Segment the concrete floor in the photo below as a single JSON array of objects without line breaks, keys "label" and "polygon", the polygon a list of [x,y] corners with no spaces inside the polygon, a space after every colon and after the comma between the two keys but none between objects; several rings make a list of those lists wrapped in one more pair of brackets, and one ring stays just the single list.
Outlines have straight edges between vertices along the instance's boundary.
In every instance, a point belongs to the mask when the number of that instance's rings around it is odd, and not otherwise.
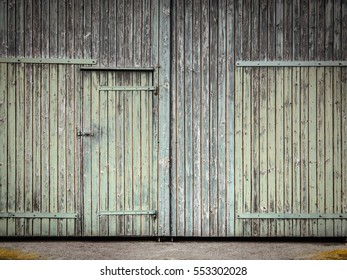
[{"label": "concrete floor", "polygon": [[219,259],[248,260],[262,259],[267,260],[281,260],[306,259],[316,253],[338,249],[347,249],[347,244],[344,242],[333,242],[291,241],[250,241],[190,241],[158,242],[150,240],[137,240],[133,241],[125,240],[104,240],[100,241],[96,240],[41,240],[32,241],[24,240],[16,240],[6,241],[0,239],[0,248],[13,249],[25,252],[38,254],[43,259],[68,260],[105,260],[110,259],[137,260],[148,260],[152,259],[163,260],[171,259],[176,260],[194,260]]}]

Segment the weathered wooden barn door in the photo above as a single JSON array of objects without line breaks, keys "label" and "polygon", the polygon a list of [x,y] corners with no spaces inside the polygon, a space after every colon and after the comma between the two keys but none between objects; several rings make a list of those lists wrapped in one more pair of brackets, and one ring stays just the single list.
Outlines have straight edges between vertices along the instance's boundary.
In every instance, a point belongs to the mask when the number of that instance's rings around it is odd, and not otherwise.
[{"label": "weathered wooden barn door", "polygon": [[103,236],[122,236],[126,235],[139,236],[145,236],[156,235],[157,186],[156,181],[156,148],[157,137],[153,132],[153,128],[156,124],[153,101],[156,97],[156,90],[153,86],[153,71],[82,71],[81,120],[80,129],[77,133],[81,146],[81,161],[83,204],[83,235],[88,236],[94,235]]}]

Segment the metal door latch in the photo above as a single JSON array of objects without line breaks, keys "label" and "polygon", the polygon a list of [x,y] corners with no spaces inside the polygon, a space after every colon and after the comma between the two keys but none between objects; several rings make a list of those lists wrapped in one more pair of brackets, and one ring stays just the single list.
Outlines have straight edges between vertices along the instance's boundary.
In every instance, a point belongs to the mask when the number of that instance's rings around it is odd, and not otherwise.
[{"label": "metal door latch", "polygon": [[78,137],[89,137],[93,136],[93,133],[91,132],[86,132],[78,131],[77,134]]}]

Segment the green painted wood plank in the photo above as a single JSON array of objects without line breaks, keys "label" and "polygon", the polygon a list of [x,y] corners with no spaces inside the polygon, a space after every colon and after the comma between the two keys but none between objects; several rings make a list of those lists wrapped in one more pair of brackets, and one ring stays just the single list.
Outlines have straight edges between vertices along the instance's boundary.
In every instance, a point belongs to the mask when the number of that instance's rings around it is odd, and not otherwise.
[{"label": "green painted wood plank", "polygon": [[[124,206],[125,210],[134,210],[133,205],[134,184],[133,163],[134,144],[133,129],[133,93],[129,94],[125,94],[124,97],[124,190],[125,204]],[[125,235],[133,235],[133,216],[125,216]],[[128,85],[132,82],[132,78],[129,73],[124,73],[124,84]]]},{"label": "green painted wood plank", "polygon": [[227,236],[234,236],[235,224],[235,199],[234,195],[235,185],[234,160],[234,141],[235,143],[234,134],[234,121],[235,117],[234,112],[235,90],[234,92],[235,84],[235,71],[234,66],[235,48],[234,50],[235,30],[234,24],[235,10],[234,3],[227,2],[226,30],[227,38],[227,51],[226,58],[227,56],[226,69],[227,73],[226,78],[227,82],[226,95],[226,166],[226,179],[227,205],[226,224],[227,230],[226,232]]},{"label": "green painted wood plank", "polygon": [[[66,184],[67,178],[67,170],[66,153],[67,149],[66,136],[67,133],[66,128],[66,105],[67,93],[69,92],[66,87],[67,65],[59,65],[58,68],[59,81],[58,86],[58,194],[57,198],[58,202],[58,212],[66,212],[67,210],[66,190],[67,186]],[[58,57],[66,57],[66,28],[67,30],[66,21],[66,1],[59,1],[58,6],[58,20],[59,24],[58,27]],[[67,220],[63,219],[58,220],[58,236],[66,236],[67,230]]]},{"label": "green painted wood plank", "polygon": [[[58,212],[66,212],[67,210],[66,190],[67,186],[66,184],[67,178],[67,164],[66,160],[67,156],[66,153],[68,148],[66,141],[67,134],[66,125],[66,106],[67,92],[66,87],[67,67],[59,64],[58,69],[58,108],[57,112],[58,116],[58,123],[57,127],[58,133],[58,167],[57,165],[58,173],[58,182],[57,187],[58,189],[57,194]],[[67,222],[64,218],[58,221],[58,236],[66,236],[67,230]]]},{"label": "green painted wood plank", "polygon": [[[284,212],[284,126],[284,89],[283,91],[284,83],[284,72],[283,68],[279,69],[276,69],[276,114],[275,118],[276,126],[276,185],[276,201],[275,208],[278,213]],[[284,221],[277,221],[277,236],[284,236]]]},{"label": "green painted wood plank", "polygon": [[[24,144],[25,164],[24,176],[25,178],[24,189],[25,193],[24,200],[24,207],[26,211],[32,211],[33,197],[33,132],[32,134],[33,128],[32,126],[33,122],[33,117],[32,113],[33,109],[33,96],[32,92],[33,74],[33,67],[30,65],[25,65],[24,69],[25,73],[25,114],[24,112],[25,118],[24,128],[25,136]],[[24,46],[25,50],[24,53],[26,57],[32,57],[33,53],[33,10],[32,12],[33,4],[31,0],[25,2],[24,7],[24,11],[23,15],[25,23],[24,32]],[[30,219],[26,219],[24,231],[26,236],[31,236],[33,232],[33,221]]]},{"label": "green painted wood plank", "polygon": [[[158,158],[159,146],[158,142],[159,136],[159,120],[158,116],[159,102],[159,96],[152,96],[152,100],[151,109],[152,107],[151,121],[153,129],[151,140],[152,146],[152,150],[151,181],[153,185],[151,189],[151,209],[157,209],[159,213],[159,180],[158,171],[159,163]],[[159,23],[160,19],[159,14],[159,0],[153,0],[152,5],[151,13],[152,23],[152,56],[152,65],[159,65]],[[159,224],[160,216],[152,223],[152,233],[154,236],[159,234]],[[159,69],[154,72],[153,82],[155,86],[159,86]]]},{"label": "green painted wood plank", "polygon": [[[109,123],[109,119],[114,118],[108,114],[108,104],[109,92],[105,91],[101,91],[99,94],[100,105],[99,106],[99,139],[100,147],[99,158],[100,162],[99,165],[99,169],[100,177],[96,187],[100,188],[99,189],[99,197],[93,197],[93,201],[99,199],[99,207],[100,211],[104,211],[109,209],[109,183],[109,159],[110,159],[108,127]],[[107,216],[102,216],[98,218],[99,220],[99,236],[108,236],[109,221]],[[100,85],[108,84],[108,73],[104,73],[100,72]]]},{"label": "green painted wood plank", "polygon": [[[341,78],[342,70],[341,68],[334,68],[333,71],[333,109],[332,107],[334,117],[333,120],[333,174],[334,188],[333,197],[334,195],[333,212],[336,213],[342,213],[342,199],[342,161],[343,161],[342,154],[342,118],[342,96],[341,92],[342,88]],[[334,221],[334,236],[342,236],[342,222],[338,221]]]},{"label": "green painted wood plank", "polygon": [[[135,90],[133,93],[133,129],[133,178],[134,182],[133,187],[133,209],[136,210],[142,209],[141,204],[142,189],[141,185],[142,173],[141,166],[142,160],[141,156],[142,148],[142,134],[145,131],[141,131],[141,92]],[[141,217],[137,216],[133,216],[133,235],[141,235]],[[137,85],[141,84],[141,73],[133,73],[133,84]]]},{"label": "green painted wood plank", "polygon": [[185,229],[184,236],[193,236],[193,214],[194,216],[193,201],[194,188],[193,181],[193,164],[192,160],[194,155],[193,154],[193,121],[192,78],[192,51],[193,53],[192,44],[192,31],[193,33],[192,24],[192,0],[187,0],[184,4],[184,15],[187,20],[184,21],[184,82],[184,110],[185,114],[184,123],[184,159],[185,171],[184,169],[185,177],[185,213],[184,211],[185,219]]},{"label": "green painted wood plank", "polygon": [[[8,73],[7,94],[7,114],[8,120],[7,137],[8,141],[7,148],[7,179],[8,183],[7,194],[7,211],[16,211],[15,199],[16,195],[16,169],[17,171],[16,162],[16,152],[15,148],[16,130],[16,72],[16,66],[12,65],[8,65],[7,69]],[[15,223],[13,219],[7,221],[7,236],[15,236]]]},{"label": "green painted wood plank", "polygon": [[[50,164],[49,159],[50,149],[49,145],[50,141],[49,128],[50,116],[49,112],[50,96],[50,83],[49,66],[47,65],[43,65],[41,73],[41,88],[42,86],[41,95],[41,158],[41,182],[42,186],[41,190],[41,212],[49,212],[49,188]],[[42,220],[41,231],[42,236],[49,236],[49,220],[45,219],[46,220]]]},{"label": "green painted wood plank", "polygon": [[193,122],[193,134],[192,132],[193,141],[192,145],[193,149],[193,221],[193,236],[201,236],[201,224],[202,220],[201,205],[202,207],[201,199],[202,195],[201,188],[201,168],[202,164],[201,159],[201,108],[201,60],[200,61],[201,51],[200,47],[201,41],[201,34],[200,30],[201,16],[201,1],[195,0],[192,5],[192,92],[192,96],[193,110],[192,114]]},{"label": "green painted wood plank", "polygon": [[[235,128],[234,133],[235,149],[234,153],[235,157],[234,161],[235,175],[235,214],[244,212],[243,205],[244,207],[243,198],[244,191],[243,189],[244,185],[243,162],[244,141],[243,134],[243,73],[244,69],[238,67],[235,71]],[[235,236],[243,236],[243,220],[235,220]],[[247,210],[250,211],[250,209]]]},{"label": "green painted wood plank", "polygon": [[176,231],[178,236],[185,236],[185,202],[186,204],[185,189],[186,185],[185,178],[185,105],[184,73],[184,50],[185,42],[184,31],[185,29],[184,22],[181,18],[184,14],[184,2],[180,0],[177,4],[177,24],[176,39],[177,51],[176,49],[177,62],[176,85],[177,83],[176,96],[177,102],[176,106],[177,116],[176,126],[177,140],[176,138],[177,146],[176,164],[177,180],[177,195],[176,199],[177,217],[177,227]]},{"label": "green painted wood plank", "polygon": [[[243,165],[242,169],[243,183],[243,189],[242,211],[248,212],[252,212],[252,182],[253,184],[252,163],[253,160],[252,155],[252,108],[253,106],[251,96],[251,73],[250,69],[245,69],[242,76],[243,88],[242,108],[243,112],[242,134],[243,150],[242,160]],[[252,232],[251,221],[243,221],[243,236],[251,236]]]},{"label": "green painted wood plank", "polygon": [[[317,174],[317,203],[318,211],[324,213],[325,211],[325,186],[326,182],[325,171],[325,125],[325,95],[324,68],[318,68],[317,71],[317,126]],[[325,236],[326,232],[326,225],[324,220],[318,220],[318,236]]]},{"label": "green painted wood plank", "polygon": [[[267,177],[268,186],[267,193],[267,212],[276,212],[276,148],[276,86],[276,71],[273,67],[268,70],[267,81],[268,85],[267,108],[267,167],[268,176]],[[276,220],[269,220],[269,229],[268,236],[276,236]]]},{"label": "green painted wood plank", "polygon": [[[82,167],[78,155],[80,151],[80,143],[75,142],[75,138],[78,120],[76,107],[78,102],[78,108],[81,109],[80,104],[80,99],[79,94],[81,94],[80,87],[76,90],[75,81],[75,74],[76,68],[73,66],[68,66],[66,70],[66,88],[72,92],[66,92],[66,212],[76,212],[80,213],[80,184],[79,186],[80,178],[80,171]],[[80,223],[80,219],[75,221],[67,220],[67,227],[66,232],[67,236],[77,236],[81,235],[82,226]],[[78,169],[74,169],[76,164],[78,164]],[[78,127],[81,127],[79,122]]]},{"label": "green painted wood plank", "polygon": [[[209,38],[210,34],[209,29],[209,0],[203,0],[201,3],[201,71],[201,113],[202,117],[201,124],[201,164],[202,162],[201,171],[201,196],[202,194],[201,203],[201,225],[202,229],[201,232],[202,236],[209,236],[210,232],[209,227],[210,220],[209,215],[209,208],[210,200],[209,196],[210,178],[210,172],[209,168],[210,162],[210,153],[209,146],[210,140],[209,119],[207,116],[209,116],[210,93],[209,86],[210,75],[209,68]],[[179,131],[177,135],[179,142],[180,136]],[[178,145],[178,153],[180,150],[180,145]],[[179,107],[178,110],[178,115],[180,114]],[[179,115],[178,120],[180,119]]]},{"label": "green painted wood plank", "polygon": [[[261,194],[260,193],[260,149],[259,145],[260,125],[260,75],[259,77],[260,69],[256,68],[251,70],[251,82],[250,87],[251,109],[251,136],[250,149],[251,155],[250,159],[251,169],[251,199],[250,204],[251,212],[258,212]],[[260,220],[251,220],[251,236],[260,236]]]},{"label": "green painted wood plank", "polygon": [[[341,155],[342,159],[342,170],[347,170],[347,118],[344,117],[342,120],[342,151]],[[342,207],[346,213],[346,210],[347,206],[345,202],[347,201],[347,174],[343,172],[342,179],[342,184],[341,201]],[[347,92],[347,69],[343,69],[342,72],[342,86],[341,93],[343,93]],[[346,94],[342,94],[342,115],[345,116],[347,115],[347,96]],[[345,221],[342,226],[342,235],[346,237],[347,231],[347,222]],[[347,12],[347,5],[344,5],[344,11]],[[347,36],[343,37],[347,39]]]},{"label": "green painted wood plank", "polygon": [[[334,125],[335,115],[333,103],[334,102],[333,97],[334,92],[333,79],[333,67],[329,67],[325,69],[325,106],[324,110],[325,118],[324,129],[325,137],[324,141],[325,147],[324,146],[325,153],[324,151],[325,162],[324,166],[325,170],[325,182],[324,186],[325,190],[325,207],[324,211],[327,213],[334,213],[334,192],[335,188],[333,164],[334,164],[334,138],[333,140],[334,132]],[[334,222],[331,220],[326,220],[326,236],[334,236]]]},{"label": "green painted wood plank", "polygon": [[[301,108],[303,105],[300,98],[302,94],[301,89],[301,85],[302,81],[301,79],[300,68],[294,67],[292,70],[292,82],[291,86],[292,90],[292,133],[292,158],[291,162],[292,166],[292,200],[291,204],[292,213],[300,213],[302,204],[302,190],[301,188],[302,180],[301,176],[302,164],[303,159],[301,153],[301,149],[300,136],[301,138],[300,124],[302,123]],[[299,236],[302,234],[301,229],[301,221],[292,221],[293,225],[293,236]]]},{"label": "green painted wood plank", "polygon": [[[8,114],[8,91],[7,87],[8,81],[7,65],[3,63],[0,67],[0,132],[1,130],[0,139],[0,211],[4,212],[7,211],[8,204],[7,206],[8,181],[8,155],[7,157],[8,145],[7,140],[9,123]],[[0,236],[7,236],[7,220],[0,220]],[[1,3],[1,5],[3,8],[5,3]],[[2,16],[4,16],[2,12],[0,12]],[[4,27],[3,23],[0,24]]]},{"label": "green painted wood plank", "polygon": [[[33,103],[33,135],[32,139],[33,143],[33,200],[32,211],[41,211],[41,191],[42,187],[41,178],[41,119],[40,121],[41,115],[41,67],[36,65],[33,69],[33,89],[32,93]],[[33,236],[41,236],[41,221],[33,220]]]},{"label": "green painted wood plank", "polygon": [[[150,97],[140,94],[140,104],[141,112],[140,119],[140,123],[141,151],[141,166],[140,164],[141,172],[141,179],[140,184],[141,192],[140,209],[145,210],[149,210],[150,204],[150,189],[151,185],[150,178],[150,144],[149,139],[152,132],[152,127],[150,122],[149,124],[149,117],[151,110],[149,107],[149,101]],[[146,236],[150,236],[150,217],[144,215],[141,219],[141,235]],[[150,74],[141,73],[141,85],[148,85],[152,78]]]},{"label": "green painted wood plank", "polygon": [[[58,117],[59,95],[58,88],[59,84],[58,67],[57,65],[51,65],[50,68],[50,77],[49,75],[50,83],[49,94],[50,98],[49,103],[49,170],[49,211],[51,212],[58,212],[58,170],[59,166],[58,157]],[[58,225],[57,220],[50,220],[50,236],[58,236]]]},{"label": "green painted wood plank", "polygon": [[[268,159],[269,155],[268,150],[268,109],[269,87],[267,86],[268,74],[268,70],[261,67],[260,72],[259,105],[259,207],[258,212],[264,211],[268,211],[269,206],[268,179]],[[268,221],[261,220],[260,223],[259,234],[262,236],[268,236],[269,233],[268,229],[269,225]]]},{"label": "green painted wood plank", "polygon": [[[15,202],[16,206],[16,211],[25,211],[25,149],[24,147],[25,143],[24,141],[25,137],[20,137],[26,134],[24,133],[25,111],[25,77],[24,66],[22,65],[17,67],[16,68],[16,129],[16,137],[14,140],[16,144],[16,167],[17,165],[16,174],[16,186],[15,184],[16,192]],[[16,235],[22,236],[25,235],[25,223],[24,219],[18,219],[15,221],[16,225]]]},{"label": "green painted wood plank", "polygon": [[179,22],[178,15],[179,15],[177,6],[179,2],[177,1],[172,5],[173,9],[171,11],[172,16],[171,21],[172,42],[171,49],[172,53],[171,62],[171,92],[172,90],[171,99],[171,117],[173,125],[171,127],[171,134],[170,138],[171,142],[170,144],[171,148],[170,161],[171,159],[171,176],[171,189],[170,187],[171,195],[171,211],[170,215],[171,223],[171,236],[177,236],[178,218],[177,219],[178,207],[177,208],[178,200],[178,169],[177,171],[178,164],[177,159],[178,149],[178,145],[177,141],[178,137],[177,129],[178,121],[178,108],[177,103],[179,91],[177,90],[179,85],[177,84],[178,78],[178,57],[177,53],[178,49],[178,26]]},{"label": "green painted wood plank", "polygon": [[219,1],[218,18],[219,18],[218,25],[218,73],[218,99],[217,104],[218,108],[217,125],[218,144],[217,153],[218,158],[217,162],[218,172],[218,191],[217,195],[218,199],[218,236],[226,236],[226,197],[227,193],[226,192],[226,94],[227,96],[226,87],[226,62],[227,58],[226,56],[227,52],[226,47],[227,42],[226,25],[226,1]]},{"label": "green painted wood plank", "polygon": [[[124,202],[125,194],[124,190],[125,186],[125,169],[124,165],[125,153],[125,148],[127,143],[124,142],[124,135],[125,131],[124,124],[125,119],[124,110],[124,99],[125,97],[124,92],[120,92],[120,94],[116,96],[116,119],[117,123],[116,142],[116,169],[117,173],[116,174],[117,180],[116,182],[117,186],[116,190],[117,194],[116,199],[116,207],[117,211],[121,211],[125,210],[125,200]],[[125,235],[125,217],[117,217],[117,235]],[[119,75],[117,73],[115,84],[123,84],[123,74]]]},{"label": "green painted wood plank", "polygon": [[[275,70],[276,72],[276,114],[275,118],[276,126],[276,171],[276,202],[275,206],[276,212],[284,212],[284,143],[284,136],[283,138],[284,130],[283,126],[284,122],[284,111],[283,107],[284,99],[284,93],[283,85],[284,75],[283,68],[279,68]],[[275,35],[275,54],[274,56],[276,60],[283,60],[284,44],[284,37],[283,30],[285,29],[283,16],[284,10],[284,0],[275,1]],[[277,221],[276,226],[276,236],[284,236],[284,221]]]},{"label": "green painted wood plank", "polygon": [[159,22],[160,30],[159,53],[160,68],[159,83],[159,112],[158,131],[159,139],[158,162],[158,186],[160,186],[159,197],[159,235],[170,235],[170,219],[169,206],[166,202],[170,200],[169,191],[170,184],[169,167],[169,156],[170,134],[170,62],[170,15],[170,0],[163,0],[160,5],[159,10]]},{"label": "green painted wood plank", "polygon": [[[309,150],[309,203],[309,213],[318,212],[317,203],[317,155],[316,151],[317,143],[317,77],[316,72],[317,70],[313,68],[309,68],[309,110],[309,132],[308,136]],[[317,236],[317,222],[310,222],[310,236]]]},{"label": "green painted wood plank", "polygon": [[[300,142],[301,148],[300,152],[301,156],[301,163],[300,174],[301,188],[300,190],[301,194],[301,198],[300,213],[308,213],[309,209],[309,72],[308,68],[301,68],[300,98],[301,109],[300,114],[301,114],[300,137]],[[309,236],[309,222],[305,220],[301,222],[301,235],[305,236]]]},{"label": "green painted wood plank", "polygon": [[[83,172],[80,179],[81,179],[81,191],[83,195],[83,228],[82,235],[86,236],[90,236],[92,233],[91,220],[92,222],[92,181],[92,175],[91,171],[96,172],[98,171],[92,168],[92,162],[91,145],[92,141],[90,138],[82,137],[77,139],[82,146],[80,158],[81,162],[83,165]],[[92,82],[92,73],[83,73],[82,77],[83,79],[83,90],[79,96],[81,100],[76,102],[81,102],[81,106],[80,110],[81,114],[81,125],[80,129],[83,131],[93,131],[97,129],[92,126],[92,114],[91,102],[92,88],[91,90]]]},{"label": "green painted wood plank", "polygon": [[[268,101],[269,89],[267,85],[268,75],[268,69],[260,68],[260,73],[259,108],[259,151],[260,155],[259,164],[259,196],[259,207],[261,212],[269,208],[268,189],[268,147],[267,149],[268,141],[268,107],[267,109]],[[268,10],[267,1],[262,0],[258,2],[259,8],[259,18],[258,23],[259,29],[267,35],[259,37],[259,58],[264,61],[267,57],[268,42],[267,40],[268,14]],[[260,220],[260,236],[269,236],[269,221]]]},{"label": "green painted wood plank", "polygon": [[[210,75],[209,87],[210,93],[210,109],[209,114],[210,124],[209,128],[211,132],[210,137],[210,160],[209,164],[210,168],[210,201],[209,199],[210,215],[209,223],[210,231],[210,236],[218,236],[218,98],[219,94],[218,89],[218,49],[214,47],[215,48],[210,48],[210,59],[209,63]],[[218,5],[210,5],[210,38],[209,45],[212,46],[218,41],[218,24],[217,20],[218,16]]]},{"label": "green painted wood plank", "polygon": [[[289,213],[293,211],[292,207],[292,203],[293,195],[292,197],[293,187],[293,170],[292,166],[293,156],[293,149],[292,145],[293,141],[292,130],[293,125],[292,120],[293,111],[292,96],[292,89],[293,69],[285,67],[284,70],[284,128],[284,163],[283,167],[284,173],[284,212]],[[285,222],[285,236],[293,236],[293,221],[289,220]]]},{"label": "green painted wood plank", "polygon": [[100,100],[101,96],[98,93],[97,89],[100,84],[100,75],[97,71],[91,74],[91,96],[90,103],[91,109],[91,119],[90,126],[88,131],[92,131],[96,135],[91,138],[90,144],[91,154],[91,168],[89,171],[91,178],[91,201],[89,202],[91,206],[91,236],[98,236],[100,232],[99,218],[98,218],[97,214],[100,209],[100,181],[101,177],[100,168],[100,152],[103,147],[101,147],[100,142],[102,135],[100,119]]},{"label": "green painted wood plank", "polygon": [[[108,153],[108,186],[109,184],[108,193],[108,210],[112,211],[117,209],[117,165],[116,167],[117,155],[116,136],[118,133],[118,120],[116,111],[117,107],[116,101],[117,97],[113,94],[108,94],[108,121],[107,131]],[[116,236],[116,217],[109,217],[108,224],[108,232],[109,236]],[[114,85],[116,81],[116,74],[111,72],[108,75],[108,84]]]}]

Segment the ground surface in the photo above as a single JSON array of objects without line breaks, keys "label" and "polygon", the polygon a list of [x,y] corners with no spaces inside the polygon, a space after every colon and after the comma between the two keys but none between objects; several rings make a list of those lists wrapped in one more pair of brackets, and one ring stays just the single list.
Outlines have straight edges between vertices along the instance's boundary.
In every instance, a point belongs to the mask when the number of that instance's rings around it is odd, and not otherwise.
[{"label": "ground surface", "polygon": [[124,259],[124,260],[139,259],[159,259],[163,260],[172,259],[176,260],[195,259],[199,260],[208,259],[234,259],[251,260],[255,259],[276,260],[307,259],[318,253],[340,249],[347,249],[347,243],[329,242],[300,242],[296,241],[280,242],[267,242],[261,241],[253,242],[243,241],[239,242],[213,241],[193,241],[167,242],[145,241],[56,241],[18,241],[0,241],[0,248],[6,249],[17,250],[24,253],[34,254],[41,259],[72,260],[76,259],[81,260],[89,260]]}]

